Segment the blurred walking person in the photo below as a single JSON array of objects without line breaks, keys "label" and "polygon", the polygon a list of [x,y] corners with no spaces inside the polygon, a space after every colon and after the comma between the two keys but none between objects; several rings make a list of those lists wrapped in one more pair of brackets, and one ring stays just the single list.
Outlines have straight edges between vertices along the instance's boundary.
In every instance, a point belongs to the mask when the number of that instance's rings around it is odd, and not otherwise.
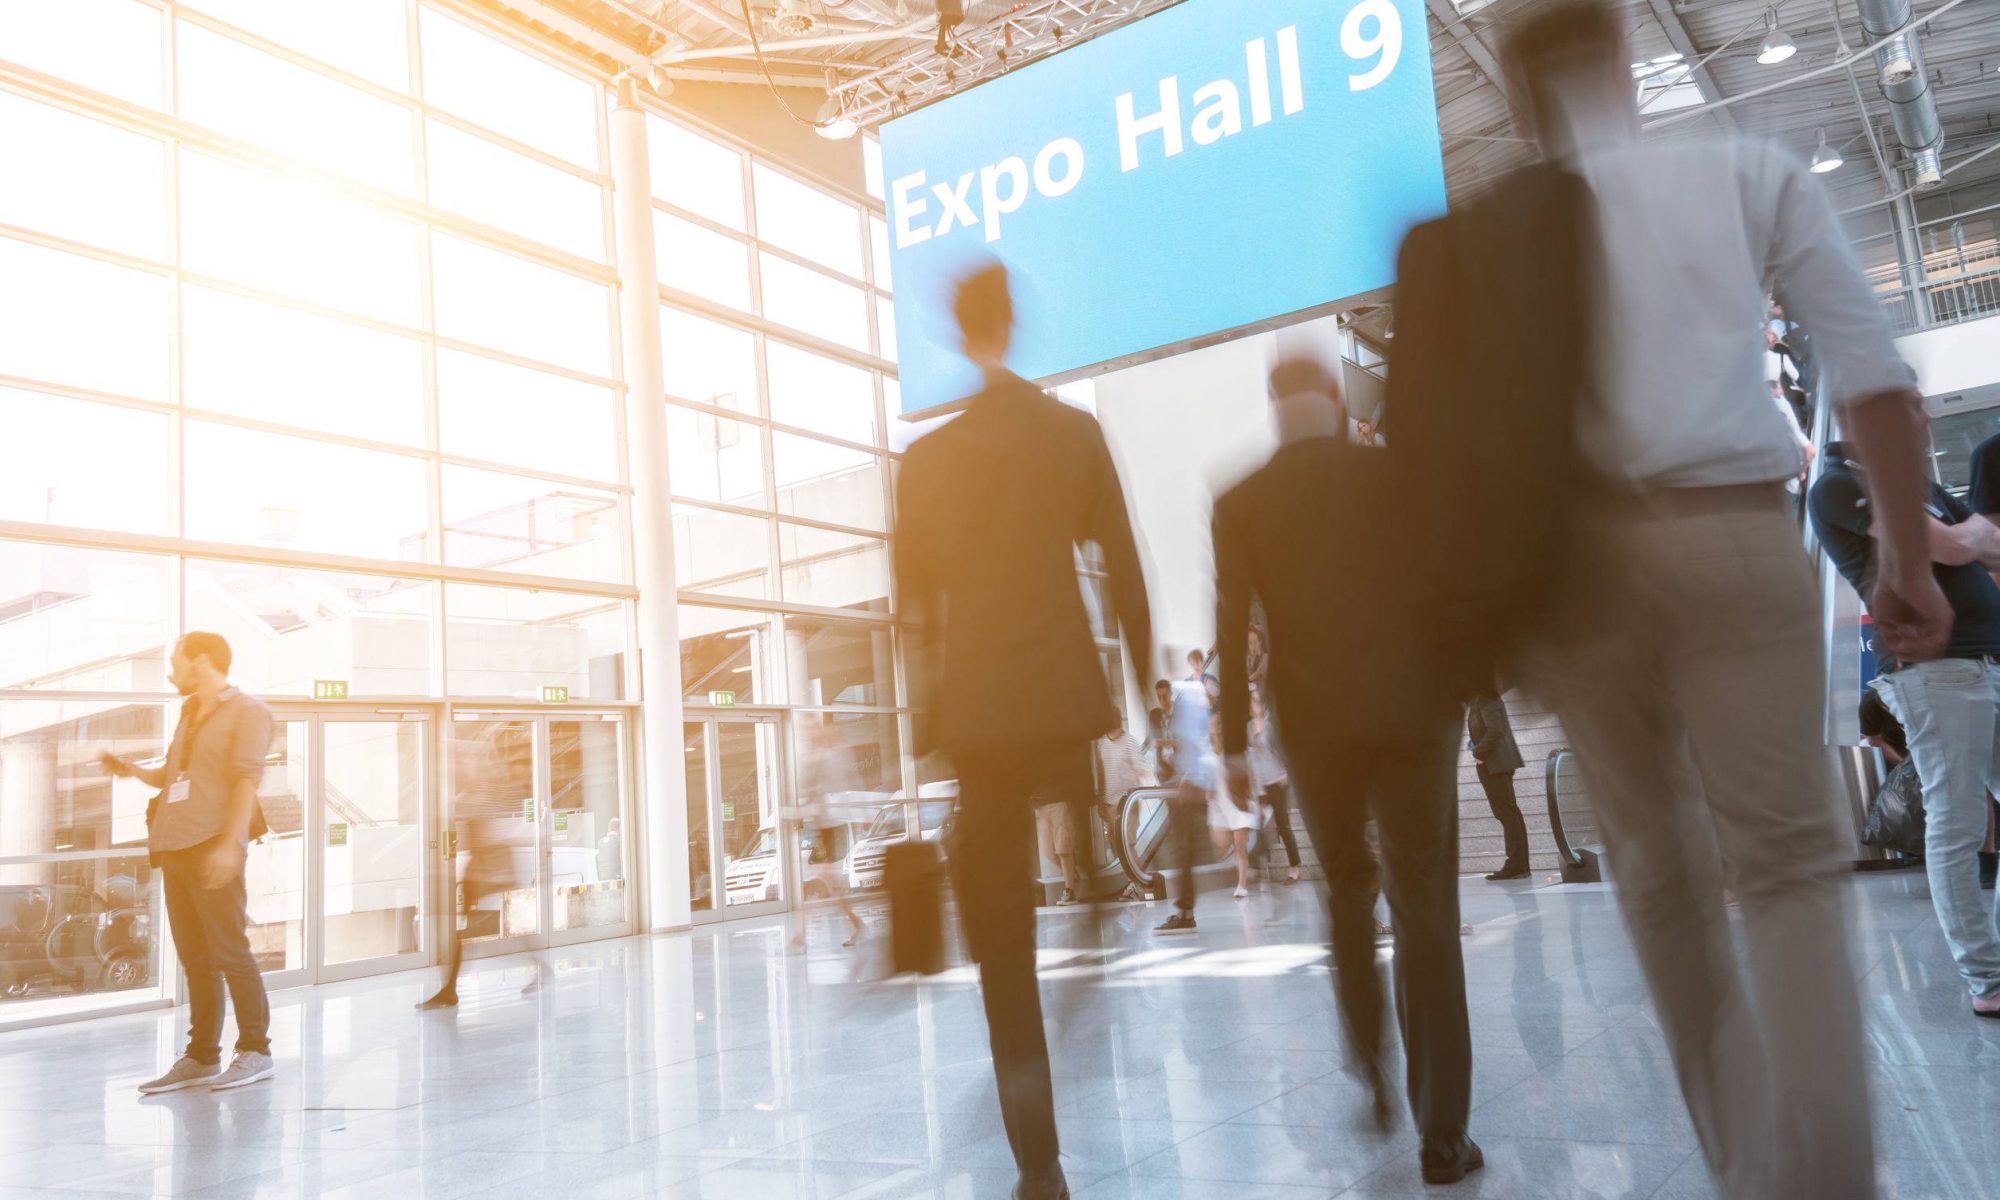
[{"label": "blurred walking person", "polygon": [[[454,1008],[459,1002],[457,984],[462,969],[464,944],[481,903],[495,898],[497,933],[506,934],[507,894],[521,888],[522,873],[515,855],[532,853],[533,826],[526,806],[533,802],[524,785],[525,774],[509,755],[526,747],[514,741],[515,731],[506,725],[490,723],[473,727],[482,733],[452,740],[454,790],[452,812],[457,904],[451,918],[449,950],[439,990],[417,1006],[421,1011]],[[538,960],[535,979],[524,988],[524,995],[538,988],[542,969]]]},{"label": "blurred walking person", "polygon": [[[1327,875],[1337,1000],[1354,1064],[1372,1091],[1378,1124],[1389,1119],[1384,989],[1376,961],[1374,907],[1377,871],[1364,830],[1371,814],[1380,828],[1386,891],[1398,938],[1393,962],[1396,1008],[1406,1054],[1408,1099],[1420,1137],[1420,1166],[1426,1182],[1451,1183],[1483,1165],[1481,1151],[1466,1135],[1470,1095],[1471,1055],[1458,915],[1456,791],[1457,699],[1411,619],[1405,525],[1385,450],[1351,445],[1339,382],[1322,363],[1298,358],[1279,363],[1270,376],[1272,411],[1280,446],[1269,462],[1215,500],[1213,523],[1219,652],[1224,662],[1244,662],[1253,601],[1261,602],[1268,624],[1272,702],[1283,718],[1278,733],[1299,809]],[[1233,793],[1247,799],[1253,774],[1245,756],[1252,712],[1244,675],[1231,671],[1222,679],[1221,726]]]},{"label": "blurred walking person", "polygon": [[[1250,693],[1251,725],[1247,739],[1247,756],[1252,778],[1252,790],[1271,815],[1272,833],[1264,836],[1262,863],[1268,870],[1272,834],[1281,840],[1287,857],[1288,869],[1284,882],[1288,886],[1296,884],[1300,877],[1302,861],[1291,819],[1289,772],[1278,748],[1275,727],[1270,718],[1263,688],[1253,687]],[[1253,656],[1262,657],[1261,640],[1253,626]]]},{"label": "blurred walking person", "polygon": [[[188,986],[190,1026],[186,1052],[165,1075],[140,1085],[140,1092],[155,1094],[192,1088],[231,1089],[271,1078],[275,1072],[269,1037],[269,1005],[260,967],[249,944],[245,871],[248,843],[265,832],[257,797],[274,734],[274,721],[267,706],[227,682],[233,655],[227,640],[214,633],[190,632],[174,643],[168,677],[185,699],[164,764],[146,769],[107,753],[99,758],[104,768],[115,776],[136,778],[161,792],[147,809],[150,857],[161,870],[166,915]],[[234,1058],[226,1070],[220,1064],[220,1040],[225,1010],[225,989],[235,1008],[238,1033]]]},{"label": "blurred walking person", "polygon": [[[1401,475],[1428,485],[1426,602],[1468,690],[1503,665],[1554,710],[1578,755],[1605,836],[1619,900],[1649,984],[1699,1143],[1725,1198],[1856,1197],[1875,1194],[1870,1108],[1845,892],[1853,833],[1834,808],[1822,727],[1825,695],[1818,596],[1783,489],[1802,459],[1781,412],[1763,399],[1765,284],[1806,328],[1873,481],[1883,539],[1872,608],[1882,633],[1902,656],[1935,657],[1951,622],[1929,566],[1923,526],[1918,394],[1822,189],[1801,163],[1765,142],[1733,137],[1641,141],[1621,9],[1571,2],[1541,6],[1512,26],[1505,56],[1522,120],[1548,160],[1409,235],[1401,255],[1390,397]],[[1748,937],[1748,973],[1737,963],[1724,910],[1724,861]]]},{"label": "blurred walking person", "polygon": [[1514,775],[1525,765],[1511,727],[1508,711],[1497,686],[1489,682],[1475,692],[1467,708],[1467,734],[1476,765],[1476,772],[1492,813],[1502,826],[1505,858],[1502,867],[1486,876],[1489,881],[1506,881],[1530,876],[1528,833],[1514,790]]},{"label": "blurred walking person", "polygon": [[967,945],[978,965],[1003,1119],[1020,1176],[1015,1195],[1026,1200],[1051,1200],[1069,1195],[1061,1169],[1046,1040],[1037,980],[1033,860],[1037,832],[1031,798],[1064,799],[1081,812],[1094,796],[1092,742],[1117,726],[1117,712],[1075,576],[1076,547],[1094,540],[1106,559],[1111,597],[1135,668],[1154,661],[1145,585],[1119,477],[1095,419],[1043,393],[1005,368],[1015,323],[1008,276],[997,262],[962,279],[953,303],[965,356],[984,371],[985,385],[958,418],[916,442],[905,459],[898,486],[896,564],[905,611],[931,671],[912,679],[914,708],[930,711],[929,738],[955,762],[961,792],[949,862]]},{"label": "blurred walking person", "polygon": [[823,904],[833,904],[849,922],[850,932],[841,947],[850,949],[864,936],[865,925],[849,896],[839,844],[839,831],[845,823],[836,816],[836,808],[862,789],[861,774],[854,759],[853,748],[842,744],[829,727],[807,718],[801,764],[800,805],[793,815],[805,844],[801,876],[807,895],[795,910],[790,948],[804,950],[811,911]]}]

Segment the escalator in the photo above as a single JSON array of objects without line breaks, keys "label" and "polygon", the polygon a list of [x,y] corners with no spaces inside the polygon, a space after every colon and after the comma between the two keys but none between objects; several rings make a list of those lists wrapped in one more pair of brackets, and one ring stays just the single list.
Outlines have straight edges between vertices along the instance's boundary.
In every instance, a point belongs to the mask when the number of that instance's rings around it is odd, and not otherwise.
[{"label": "escalator", "polygon": [[[1163,898],[1167,891],[1166,870],[1173,865],[1169,833],[1169,803],[1177,790],[1169,787],[1146,787],[1127,792],[1118,802],[1116,820],[1107,838],[1110,861],[1099,866],[1095,872],[1101,891],[1132,886],[1140,896]],[[1205,829],[1199,843],[1207,857],[1196,867],[1198,875],[1214,870],[1235,871],[1230,848],[1216,849]]]}]

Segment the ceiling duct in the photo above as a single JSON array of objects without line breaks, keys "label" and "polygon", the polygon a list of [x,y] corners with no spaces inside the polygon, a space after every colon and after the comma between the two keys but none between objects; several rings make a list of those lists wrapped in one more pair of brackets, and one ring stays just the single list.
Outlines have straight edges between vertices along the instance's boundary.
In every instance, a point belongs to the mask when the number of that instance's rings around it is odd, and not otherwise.
[{"label": "ceiling duct", "polygon": [[822,32],[820,19],[808,0],[779,0],[778,6],[770,21],[770,28],[781,37],[807,37]]},{"label": "ceiling duct", "polygon": [[1913,184],[1920,189],[1934,188],[1942,183],[1941,159],[1943,138],[1935,97],[1930,88],[1919,30],[1897,33],[1913,21],[1913,0],[1856,0],[1863,26],[1870,40],[1887,39],[1874,51],[1880,89],[1890,106],[1893,127],[1900,142],[1912,159]]}]

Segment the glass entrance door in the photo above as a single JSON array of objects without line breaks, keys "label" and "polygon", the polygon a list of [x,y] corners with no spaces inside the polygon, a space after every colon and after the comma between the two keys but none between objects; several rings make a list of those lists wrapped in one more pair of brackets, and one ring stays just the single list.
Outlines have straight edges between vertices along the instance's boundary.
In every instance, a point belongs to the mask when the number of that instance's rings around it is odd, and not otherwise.
[{"label": "glass entrance door", "polygon": [[325,982],[421,966],[426,962],[427,902],[424,849],[432,821],[429,804],[433,724],[427,712],[320,711],[280,709],[258,796],[270,833],[249,849],[245,869],[251,944],[273,986]]},{"label": "glass entrance door", "polygon": [[455,867],[446,882],[447,901],[456,913],[462,888],[469,881],[484,894],[463,919],[467,956],[489,956],[630,933],[632,929],[625,720],[617,713],[478,713],[454,712],[447,741],[450,770],[451,813],[440,859]]},{"label": "glass entrance door", "polygon": [[786,853],[787,842],[796,839],[792,823],[782,819],[783,797],[779,723],[774,716],[712,716],[684,723],[684,750],[688,807],[691,916],[697,922],[781,912],[788,908],[796,882],[795,853]]}]

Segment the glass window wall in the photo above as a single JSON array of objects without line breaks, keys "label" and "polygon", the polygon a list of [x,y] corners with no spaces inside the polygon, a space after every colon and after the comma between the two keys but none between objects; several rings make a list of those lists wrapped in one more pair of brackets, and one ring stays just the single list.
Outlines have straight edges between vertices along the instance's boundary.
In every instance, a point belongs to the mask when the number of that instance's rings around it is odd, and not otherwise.
[{"label": "glass window wall", "polygon": [[[169,258],[165,180],[166,150],[162,141],[0,90],[0,162],[16,165],[0,173],[0,221],[155,261]],[[19,164],[63,162],[61,171],[20,170]]]},{"label": "glass window wall", "polygon": [[455,696],[540,701],[545,687],[566,688],[570,701],[616,701],[625,699],[630,636],[628,605],[621,601],[571,593],[448,583],[444,588],[447,688]]},{"label": "glass window wall", "polygon": [[370,82],[399,91],[410,90],[406,32],[407,17],[404,0],[344,0],[336,7],[305,0],[179,0],[181,8],[200,10],[249,33],[287,47]]},{"label": "glass window wall", "polygon": [[585,80],[425,5],[419,9],[425,99],[431,104],[512,139],[592,171],[600,170],[597,124],[603,94]]},{"label": "glass window wall", "polygon": [[427,581],[315,571],[292,567],[190,560],[185,573],[186,627],[221,633],[235,653],[231,680],[252,693],[311,698],[316,680],[345,680],[352,698],[427,696],[438,692],[432,662],[437,586]]},{"label": "glass window wall", "polygon": [[172,493],[169,475],[170,418],[162,413],[0,387],[0,430],[35,430],[35,436],[0,436],[0,519],[151,534],[172,534]]}]

